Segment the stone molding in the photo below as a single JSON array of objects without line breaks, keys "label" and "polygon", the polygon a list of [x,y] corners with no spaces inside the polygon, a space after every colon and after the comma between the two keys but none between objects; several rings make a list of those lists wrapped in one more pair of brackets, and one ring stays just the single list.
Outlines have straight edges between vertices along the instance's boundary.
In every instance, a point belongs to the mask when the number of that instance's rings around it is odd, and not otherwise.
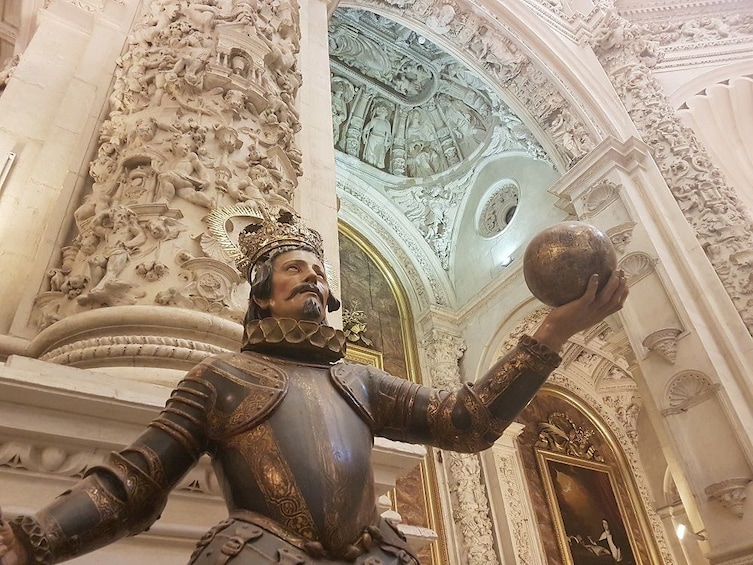
[{"label": "stone molding", "polygon": [[642,345],[651,351],[656,353],[667,362],[671,364],[675,363],[677,351],[678,338],[684,331],[676,328],[664,328],[650,334],[644,338]]},{"label": "stone molding", "polygon": [[626,21],[615,12],[608,12],[601,26],[592,33],[591,45],[640,133],[653,152],[653,156],[669,188],[717,273],[749,332],[753,332],[753,316],[749,304],[753,295],[753,286],[746,283],[753,274],[753,264],[747,258],[753,246],[753,222],[750,214],[732,188],[727,185],[720,170],[714,166],[692,131],[683,125],[668,101],[663,89],[651,71],[661,58],[657,43],[644,35],[638,27]]},{"label": "stone molding", "polygon": [[721,383],[713,383],[709,377],[699,371],[684,371],[674,376],[667,384],[664,400],[666,407],[660,412],[665,416],[670,416],[686,412],[691,408],[715,396],[721,388]]}]

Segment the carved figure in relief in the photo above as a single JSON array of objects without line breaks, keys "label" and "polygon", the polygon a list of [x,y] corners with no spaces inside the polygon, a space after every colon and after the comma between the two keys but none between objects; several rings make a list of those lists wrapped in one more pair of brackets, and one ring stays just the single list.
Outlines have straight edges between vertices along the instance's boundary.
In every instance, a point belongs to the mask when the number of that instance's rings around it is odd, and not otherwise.
[{"label": "carved figure in relief", "polygon": [[[159,516],[169,492],[206,451],[212,453],[231,515],[201,539],[189,562],[196,565],[255,565],[274,563],[417,565],[417,560],[392,526],[378,515],[371,456],[374,436],[433,445],[445,450],[474,452],[491,447],[560,361],[557,352],[570,337],[620,309],[628,293],[624,278],[617,271],[597,294],[598,280],[592,279],[583,297],[551,311],[532,337],[523,336],[518,344],[472,387],[466,385],[451,391],[421,386],[366,365],[340,362],[346,340],[343,332],[326,325],[326,313],[341,306],[330,290],[325,271],[321,237],[288,211],[273,217],[265,216],[241,232],[239,267],[250,279],[251,291],[241,352],[209,357],[190,371],[177,387],[164,410],[134,443],[89,470],[83,480],[34,516],[20,516],[0,525],[0,565],[60,562],[148,528]],[[157,302],[167,304],[204,300],[220,307],[226,290],[220,274],[205,272],[196,277],[195,295],[186,296],[174,288],[158,293]],[[478,461],[457,456],[470,475],[478,475]],[[472,497],[464,501],[469,507],[483,508],[479,500]]]},{"label": "carved figure in relief", "polygon": [[377,105],[374,111],[374,114],[370,121],[365,125],[362,133],[362,137],[364,142],[363,156],[363,160],[372,165],[378,168],[384,168],[386,154],[392,143],[392,127],[387,119],[388,113],[388,109],[382,105]]},{"label": "carved figure in relief", "polygon": [[102,290],[109,283],[118,283],[118,277],[128,264],[131,254],[137,251],[147,240],[145,232],[139,224],[135,213],[128,207],[119,205],[96,217],[92,223],[92,232],[101,238],[105,244],[104,255],[107,261],[104,275],[92,290]]},{"label": "carved figure in relief", "polygon": [[201,191],[207,187],[209,183],[206,170],[195,151],[194,141],[190,135],[184,134],[174,137],[172,144],[173,159],[158,176],[156,202],[160,203],[169,204],[176,194],[188,202],[207,208],[212,207],[212,200]]}]

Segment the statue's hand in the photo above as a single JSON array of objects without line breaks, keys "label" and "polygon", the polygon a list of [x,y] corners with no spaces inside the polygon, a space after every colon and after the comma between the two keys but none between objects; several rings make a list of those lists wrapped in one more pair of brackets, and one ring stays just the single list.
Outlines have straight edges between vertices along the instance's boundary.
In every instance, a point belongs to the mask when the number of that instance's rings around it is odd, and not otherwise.
[{"label": "statue's hand", "polygon": [[7,521],[2,518],[2,513],[0,510],[0,565],[27,565],[28,561],[25,551],[17,539],[13,531]]},{"label": "statue's hand", "polygon": [[584,295],[579,298],[552,310],[547,316],[532,337],[555,351],[559,350],[570,337],[600,322],[609,315],[619,311],[623,306],[628,294],[627,282],[622,270],[614,270],[606,285],[599,292],[598,287],[599,280],[597,274],[591,277]]}]

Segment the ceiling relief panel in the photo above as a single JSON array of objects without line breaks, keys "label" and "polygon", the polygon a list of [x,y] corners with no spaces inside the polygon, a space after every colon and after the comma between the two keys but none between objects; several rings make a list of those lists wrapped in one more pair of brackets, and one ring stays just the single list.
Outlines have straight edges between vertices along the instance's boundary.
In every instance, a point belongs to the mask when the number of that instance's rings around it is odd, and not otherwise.
[{"label": "ceiling relief panel", "polygon": [[512,152],[548,161],[545,151],[524,124],[478,75],[453,56],[416,32],[380,15],[360,9],[339,8],[330,20],[329,37],[334,145],[341,153],[337,161],[387,196],[415,226],[440,260],[444,269],[449,270],[452,236],[459,210],[480,163],[491,156]]}]

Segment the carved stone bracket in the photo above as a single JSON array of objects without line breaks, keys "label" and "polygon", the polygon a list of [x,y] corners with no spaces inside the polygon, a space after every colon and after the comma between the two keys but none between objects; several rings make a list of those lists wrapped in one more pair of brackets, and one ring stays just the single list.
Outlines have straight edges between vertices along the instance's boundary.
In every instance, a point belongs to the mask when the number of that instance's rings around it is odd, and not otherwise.
[{"label": "carved stone bracket", "polygon": [[633,222],[625,222],[607,229],[606,233],[615,247],[616,250],[620,253],[624,253],[632,240],[633,230],[636,224]]},{"label": "carved stone bracket", "polygon": [[721,503],[726,509],[739,518],[743,517],[744,511],[743,507],[747,496],[747,486],[753,479],[751,478],[732,478],[710,485],[704,489],[709,498],[714,499]]},{"label": "carved stone bracket", "polygon": [[643,345],[651,351],[656,353],[669,363],[674,365],[676,358],[678,337],[682,334],[682,330],[675,328],[664,328],[648,335],[643,341]]}]

